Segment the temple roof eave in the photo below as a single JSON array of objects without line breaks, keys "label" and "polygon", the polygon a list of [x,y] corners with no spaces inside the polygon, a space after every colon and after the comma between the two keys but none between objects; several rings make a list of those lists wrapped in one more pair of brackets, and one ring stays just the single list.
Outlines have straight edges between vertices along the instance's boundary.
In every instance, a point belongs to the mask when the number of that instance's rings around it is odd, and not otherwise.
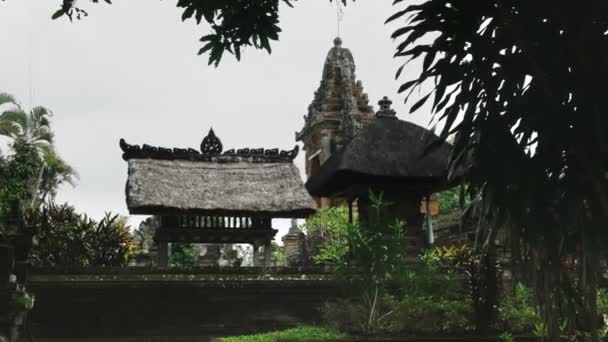
[{"label": "temple roof eave", "polygon": [[296,141],[302,141],[303,137],[311,130],[316,126],[320,125],[321,124],[329,122],[333,123],[337,123],[339,124],[341,120],[337,118],[322,118],[324,119],[317,120],[313,122],[306,125],[305,126],[301,131],[295,133],[296,137]]}]

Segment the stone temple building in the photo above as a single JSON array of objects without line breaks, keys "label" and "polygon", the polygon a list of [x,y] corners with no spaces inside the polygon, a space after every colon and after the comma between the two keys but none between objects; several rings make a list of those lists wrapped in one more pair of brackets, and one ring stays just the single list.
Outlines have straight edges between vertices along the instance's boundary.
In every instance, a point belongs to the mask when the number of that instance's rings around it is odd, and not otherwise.
[{"label": "stone temple building", "polygon": [[[308,108],[308,112],[304,117],[304,127],[296,135],[296,140],[304,143],[306,176],[309,178],[317,174],[320,167],[334,152],[338,151],[355,136],[362,126],[375,119],[375,113],[363,88],[362,82],[356,78],[356,68],[353,56],[350,50],[342,46],[341,38],[336,38],[326,58],[323,70],[321,82],[314,94],[314,99]],[[336,204],[337,199],[323,198],[314,198],[320,208]]]}]

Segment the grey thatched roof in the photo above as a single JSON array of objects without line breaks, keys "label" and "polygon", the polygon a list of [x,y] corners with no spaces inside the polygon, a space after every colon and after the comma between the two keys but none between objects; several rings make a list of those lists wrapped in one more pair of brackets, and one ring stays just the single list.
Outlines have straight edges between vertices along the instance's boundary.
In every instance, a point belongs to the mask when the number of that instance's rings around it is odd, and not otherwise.
[{"label": "grey thatched roof", "polygon": [[275,217],[304,217],[316,211],[316,205],[304,188],[297,169],[292,163],[280,162],[275,163],[251,162],[246,161],[221,163],[208,161],[142,159],[128,159],[128,178],[126,190],[128,208],[132,214],[187,213],[238,215],[260,214]]},{"label": "grey thatched roof", "polygon": [[429,143],[438,139],[436,135],[424,128],[409,122],[397,119],[394,112],[389,108],[382,109],[377,115],[377,119],[367,125],[339,152],[332,155],[321,167],[318,174],[310,178],[306,183],[306,187],[313,196],[331,196],[347,190],[351,186],[371,185],[390,186],[403,186],[422,191],[433,191],[447,185],[448,160],[451,149],[451,145],[444,143],[430,153],[425,153]]},{"label": "grey thatched roof", "polygon": [[128,177],[126,189],[127,205],[131,214],[168,215],[190,214],[209,215],[282,217],[288,218],[305,217],[316,211],[316,204],[305,189],[293,160],[297,156],[299,149],[297,145],[292,151],[258,148],[233,149],[223,152],[223,145],[212,129],[202,142],[200,152],[191,148],[168,148],[149,146],[129,145],[122,138],[119,145],[123,151],[123,157],[128,163]]}]

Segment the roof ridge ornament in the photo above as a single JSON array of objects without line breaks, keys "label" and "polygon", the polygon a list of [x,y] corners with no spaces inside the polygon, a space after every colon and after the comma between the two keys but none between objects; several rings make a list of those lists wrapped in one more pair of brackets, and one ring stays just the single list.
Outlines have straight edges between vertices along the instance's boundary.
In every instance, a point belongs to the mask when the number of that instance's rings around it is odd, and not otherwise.
[{"label": "roof ridge ornament", "polygon": [[128,144],[124,139],[120,139],[119,145],[123,153],[123,160],[138,159],[179,160],[210,162],[222,163],[239,162],[264,163],[293,163],[299,152],[299,146],[297,145],[291,150],[281,150],[277,148],[265,149],[267,148],[253,148],[231,149],[222,153],[224,146],[211,128],[209,134],[203,140],[201,144],[201,152],[191,148],[164,148],[145,144],[141,146]]},{"label": "roof ridge ornament", "polygon": [[393,102],[386,96],[384,96],[378,103],[380,107],[380,108],[376,114],[377,119],[391,119],[395,120],[399,118],[396,117],[396,111],[391,108],[391,106]]},{"label": "roof ridge ornament", "polygon": [[201,144],[201,151],[203,155],[208,156],[213,156],[221,154],[223,150],[223,146],[219,138],[215,134],[212,127],[207,136],[203,140]]}]

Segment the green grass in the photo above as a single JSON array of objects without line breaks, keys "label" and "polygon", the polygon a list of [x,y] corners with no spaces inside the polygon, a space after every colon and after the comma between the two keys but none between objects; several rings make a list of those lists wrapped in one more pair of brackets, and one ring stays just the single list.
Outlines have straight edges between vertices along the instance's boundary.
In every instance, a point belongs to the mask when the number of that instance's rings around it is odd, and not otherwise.
[{"label": "green grass", "polygon": [[243,336],[219,338],[217,342],[310,342],[339,340],[344,336],[333,330],[319,327],[304,326],[282,331]]},{"label": "green grass", "polygon": [[[333,330],[325,328],[308,326],[304,326],[275,332],[251,335],[231,337],[225,337],[212,339],[208,337],[101,337],[79,338],[41,338],[35,340],[38,342],[207,342],[211,341],[216,342],[317,342],[336,341],[341,339],[344,336]],[[21,339],[20,342],[28,342],[28,339]]]},{"label": "green grass", "polygon": [[[205,337],[94,337],[88,338],[89,337],[85,338],[37,338],[35,342],[207,342],[211,341],[211,338]],[[22,342],[30,342],[25,338],[18,341]]]}]

